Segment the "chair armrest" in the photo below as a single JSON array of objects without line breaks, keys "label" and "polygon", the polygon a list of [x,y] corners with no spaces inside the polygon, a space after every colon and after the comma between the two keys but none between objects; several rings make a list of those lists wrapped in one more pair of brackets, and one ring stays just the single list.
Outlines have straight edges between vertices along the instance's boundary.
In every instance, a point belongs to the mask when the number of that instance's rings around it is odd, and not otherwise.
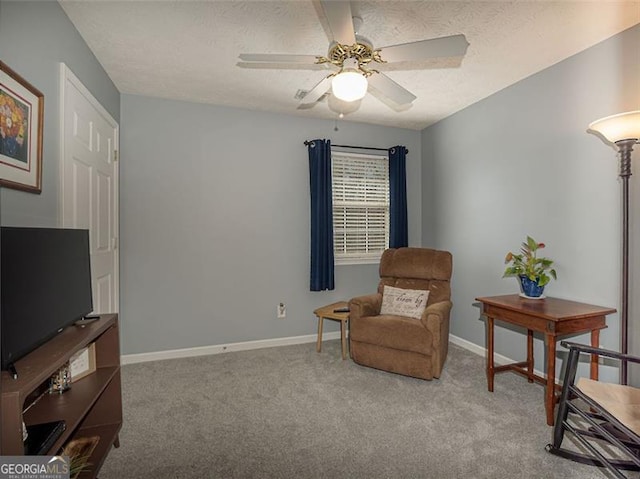
[{"label": "chair armrest", "polygon": [[434,353],[433,360],[433,366],[434,376],[439,378],[445,360],[447,356],[449,337],[449,318],[452,305],[452,301],[441,301],[427,306],[421,318],[422,323],[428,331],[430,331],[433,337],[433,349]]},{"label": "chair armrest", "polygon": [[441,318],[448,317],[452,306],[452,301],[439,301],[441,302],[434,303],[427,306],[424,311],[421,320],[424,323],[430,315],[435,315],[441,317]]},{"label": "chair armrest", "polygon": [[623,361],[627,361],[636,363],[640,363],[640,357],[638,357],[609,350],[567,341],[561,341],[561,345],[566,348],[571,349],[590,354],[595,354],[616,359]]},{"label": "chair armrest", "polygon": [[353,298],[349,301],[350,319],[368,316],[375,316],[379,314],[382,301],[382,296],[379,292],[374,294]]}]

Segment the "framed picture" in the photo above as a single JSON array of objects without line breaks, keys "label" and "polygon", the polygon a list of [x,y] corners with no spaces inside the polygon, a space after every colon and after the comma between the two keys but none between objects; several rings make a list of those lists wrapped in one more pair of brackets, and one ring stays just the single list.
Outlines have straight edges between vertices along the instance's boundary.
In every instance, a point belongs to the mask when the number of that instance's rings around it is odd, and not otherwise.
[{"label": "framed picture", "polygon": [[0,60],[0,186],[3,186],[35,193],[41,193],[44,98],[43,94]]},{"label": "framed picture", "polygon": [[69,361],[70,365],[69,366],[71,382],[74,382],[89,375],[96,371],[96,362],[95,343],[91,343],[91,344],[74,354]]}]

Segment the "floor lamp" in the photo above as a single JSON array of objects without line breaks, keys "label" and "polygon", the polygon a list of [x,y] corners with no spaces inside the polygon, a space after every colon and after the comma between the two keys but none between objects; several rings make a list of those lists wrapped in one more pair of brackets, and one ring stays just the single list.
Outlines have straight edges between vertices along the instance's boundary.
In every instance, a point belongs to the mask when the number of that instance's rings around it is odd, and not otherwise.
[{"label": "floor lamp", "polygon": [[[623,224],[622,237],[622,293],[620,318],[621,340],[621,353],[628,354],[628,306],[629,284],[629,186],[628,181],[631,174],[631,154],[634,145],[640,141],[640,110],[618,114],[600,119],[589,125],[589,131],[597,133],[605,142],[615,147],[620,153],[620,176],[622,180]],[[627,363],[622,362],[620,372],[620,383],[624,385],[628,384],[627,373]]]}]

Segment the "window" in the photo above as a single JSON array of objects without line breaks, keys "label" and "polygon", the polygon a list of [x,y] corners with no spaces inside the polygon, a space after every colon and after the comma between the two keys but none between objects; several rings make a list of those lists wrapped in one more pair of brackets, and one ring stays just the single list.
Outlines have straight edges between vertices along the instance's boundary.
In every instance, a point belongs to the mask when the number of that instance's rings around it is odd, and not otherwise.
[{"label": "window", "polygon": [[378,262],[383,251],[388,248],[389,238],[389,162],[386,156],[363,155],[332,151],[333,222],[334,236],[334,252],[336,264],[367,263]]}]

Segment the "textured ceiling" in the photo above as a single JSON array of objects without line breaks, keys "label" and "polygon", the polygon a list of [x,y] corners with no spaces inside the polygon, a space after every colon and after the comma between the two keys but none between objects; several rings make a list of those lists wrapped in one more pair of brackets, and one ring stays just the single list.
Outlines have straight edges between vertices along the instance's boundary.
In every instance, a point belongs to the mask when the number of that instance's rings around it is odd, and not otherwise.
[{"label": "textured ceiling", "polygon": [[[326,54],[329,45],[328,28],[321,6],[312,0],[284,1],[78,1],[60,0],[61,5],[121,93],[135,94],[321,118],[336,119],[340,107],[327,100],[307,110],[297,110],[298,102],[294,97],[298,89],[309,90],[327,74],[326,70],[300,69],[241,68],[236,65],[240,53]],[[541,1],[352,1],[352,12],[365,20],[359,33],[373,42],[375,48],[431,38],[463,33],[471,45],[462,61],[444,60],[397,64],[379,69],[417,96],[411,107],[397,112],[370,94],[365,97],[356,111],[347,113],[345,120],[416,129],[421,129],[536,72],[556,63],[640,22],[640,1]]]}]

